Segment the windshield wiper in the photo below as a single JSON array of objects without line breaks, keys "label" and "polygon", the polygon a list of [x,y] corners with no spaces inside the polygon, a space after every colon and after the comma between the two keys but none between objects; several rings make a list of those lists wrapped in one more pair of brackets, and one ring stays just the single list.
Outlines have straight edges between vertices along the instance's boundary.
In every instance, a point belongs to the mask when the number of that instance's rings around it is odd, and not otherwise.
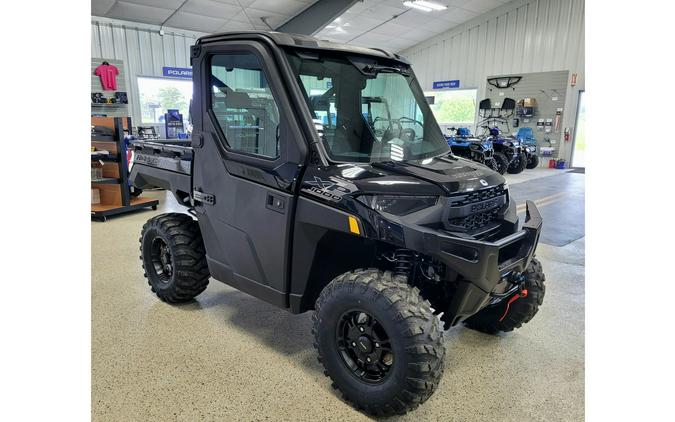
[{"label": "windshield wiper", "polygon": [[360,57],[348,56],[347,58],[351,64],[355,66],[362,74],[369,76],[374,76],[380,72],[387,73],[398,73],[407,76],[411,75],[410,69],[403,66],[400,67],[396,66],[388,66],[379,64],[373,59],[368,59]]},{"label": "windshield wiper", "polygon": [[388,66],[374,65],[367,65],[361,70],[366,74],[389,73],[399,73],[409,77],[410,73],[407,69]]}]

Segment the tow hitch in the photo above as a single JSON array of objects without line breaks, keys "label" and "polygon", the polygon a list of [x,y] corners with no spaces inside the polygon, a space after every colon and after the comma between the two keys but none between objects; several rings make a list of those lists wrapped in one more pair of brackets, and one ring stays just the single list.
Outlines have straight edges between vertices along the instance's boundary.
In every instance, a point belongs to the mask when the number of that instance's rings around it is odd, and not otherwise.
[{"label": "tow hitch", "polygon": [[505,318],[509,311],[512,303],[521,298],[527,297],[528,293],[527,289],[524,288],[525,276],[521,273],[515,273],[502,279],[502,280],[509,279],[507,280],[515,286],[506,292],[501,294],[493,293],[491,294],[492,298],[490,305],[496,306],[508,298],[504,314],[499,318],[499,322],[502,322]]},{"label": "tow hitch", "polygon": [[510,309],[511,304],[520,298],[525,298],[528,294],[528,290],[523,287],[525,278],[522,274],[518,274],[516,277],[518,285],[518,290],[514,295],[509,298],[507,302],[506,307],[504,314],[500,317],[499,322],[502,322],[507,315]]}]

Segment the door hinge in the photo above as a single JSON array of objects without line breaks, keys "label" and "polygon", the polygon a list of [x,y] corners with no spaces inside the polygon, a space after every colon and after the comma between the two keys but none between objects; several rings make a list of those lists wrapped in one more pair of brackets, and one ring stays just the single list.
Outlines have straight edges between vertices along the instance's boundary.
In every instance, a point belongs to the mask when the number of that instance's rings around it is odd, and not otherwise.
[{"label": "door hinge", "polygon": [[215,196],[212,194],[205,193],[200,191],[194,188],[193,193],[193,199],[204,204],[210,205],[214,205],[215,203]]},{"label": "door hinge", "polygon": [[201,53],[201,45],[192,45],[190,49],[190,64],[193,65],[196,58],[198,58]]}]

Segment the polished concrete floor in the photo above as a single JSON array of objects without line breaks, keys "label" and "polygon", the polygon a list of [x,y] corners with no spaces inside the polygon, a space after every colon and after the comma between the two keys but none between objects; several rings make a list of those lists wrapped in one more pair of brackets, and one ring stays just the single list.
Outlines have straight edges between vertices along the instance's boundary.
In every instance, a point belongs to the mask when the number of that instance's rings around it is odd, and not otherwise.
[{"label": "polished concrete floor", "polygon": [[[213,280],[195,302],[173,307],[158,300],[149,290],[140,267],[138,237],[144,220],[159,212],[181,209],[163,192],[149,193],[162,201],[159,211],[147,211],[109,219],[107,223],[92,222],[92,419],[98,421],[258,421],[366,420],[370,419],[343,402],[325,377],[312,349],[309,314],[292,315]],[[459,326],[446,333],[445,375],[435,394],[417,410],[394,420],[463,421],[581,421],[584,416],[584,240],[583,236],[561,246],[542,243],[537,250],[547,276],[547,292],[543,307],[534,320],[516,332],[492,337]],[[578,207],[577,202],[564,199],[583,197],[583,175],[543,169],[541,175],[509,179],[515,199],[544,200],[540,206],[545,218],[549,207]],[[561,199],[546,199],[550,195],[547,187],[558,184],[571,192]],[[581,183],[562,180],[570,176],[581,177]],[[556,220],[547,219],[544,227],[556,227]]]}]

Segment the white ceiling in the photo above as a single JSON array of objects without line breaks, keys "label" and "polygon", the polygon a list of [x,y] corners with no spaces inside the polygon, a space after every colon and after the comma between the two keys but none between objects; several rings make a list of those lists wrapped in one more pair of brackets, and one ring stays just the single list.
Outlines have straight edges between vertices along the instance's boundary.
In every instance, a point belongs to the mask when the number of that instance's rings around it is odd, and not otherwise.
[{"label": "white ceiling", "polygon": [[[243,30],[270,30],[260,18],[264,17],[272,28],[278,27],[315,2],[317,0],[187,0],[184,6],[180,7],[184,0],[91,0],[91,15],[159,25],[163,24],[168,27],[208,33]],[[180,10],[171,16],[179,6]]]},{"label": "white ceiling", "polygon": [[[357,3],[340,17],[317,34],[319,38],[362,46],[376,47],[395,52],[407,48],[502,5],[511,0],[432,0],[438,3],[448,6],[448,10],[425,12],[405,7],[402,0],[365,0]],[[181,8],[184,0],[91,0],[92,15],[165,26],[207,33],[255,29],[263,31],[270,28],[260,19],[264,17],[272,28],[278,27],[317,1],[315,0],[187,0]],[[405,13],[389,22],[385,22],[401,12]]]},{"label": "white ceiling", "polygon": [[[405,7],[402,0],[365,0],[354,5],[338,19],[319,32],[316,36],[323,39],[357,45],[380,48],[391,51],[397,52],[419,43],[500,6],[512,0],[430,0],[449,7],[442,11],[425,12]],[[375,27],[403,12],[404,14],[376,28]]]}]

